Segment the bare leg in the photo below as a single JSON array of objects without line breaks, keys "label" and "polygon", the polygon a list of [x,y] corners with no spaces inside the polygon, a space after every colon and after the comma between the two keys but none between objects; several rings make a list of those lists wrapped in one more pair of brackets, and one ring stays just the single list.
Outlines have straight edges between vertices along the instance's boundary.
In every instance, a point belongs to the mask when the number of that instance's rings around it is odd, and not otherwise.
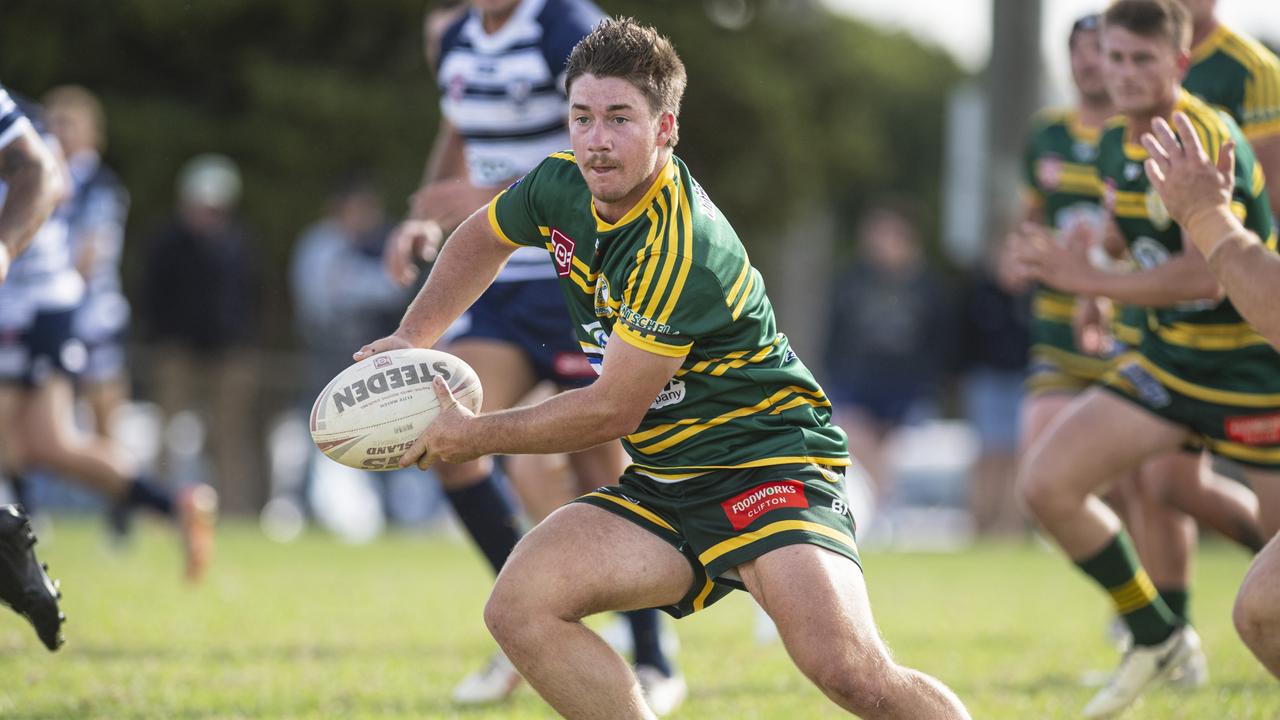
[{"label": "bare leg", "polygon": [[43,465],[112,499],[121,499],[127,491],[129,483],[137,468],[119,447],[98,437],[86,438],[73,423],[73,392],[70,380],[63,376],[55,376],[39,387],[29,391],[20,420],[20,431],[23,454],[27,463]]},{"label": "bare leg", "polygon": [[580,620],[603,611],[639,609],[677,603],[688,591],[694,576],[687,560],[670,545],[633,524],[600,509],[582,504],[570,504],[554,512],[523,539],[501,572],[485,610],[485,622],[513,664],[546,701],[565,718],[598,718],[605,720],[654,717],[645,704],[638,682],[626,662]]},{"label": "bare leg", "polygon": [[1258,553],[1266,542],[1267,536],[1260,523],[1258,498],[1254,492],[1237,482],[1216,474],[1206,456],[1197,474],[1179,474],[1165,483],[1161,495],[1164,502],[1193,517],[1202,524],[1254,553]]},{"label": "bare leg", "polygon": [[839,706],[864,718],[899,718],[905,720],[939,720],[970,717],[955,694],[936,679],[894,663],[875,626],[861,570],[849,559],[814,545],[791,545],[774,550],[737,568],[749,591],[775,622],[786,649],[799,669]]},{"label": "bare leg", "polygon": [[1197,534],[1194,521],[1184,513],[1167,502],[1166,487],[1187,483],[1196,484],[1201,471],[1202,458],[1200,454],[1173,452],[1147,461],[1139,473],[1139,489],[1130,514],[1137,517],[1129,526],[1136,550],[1154,585],[1161,589],[1184,589],[1190,586],[1192,572],[1192,563]]},{"label": "bare leg", "polygon": [[102,438],[111,439],[116,437],[114,425],[118,409],[128,400],[129,392],[127,379],[121,375],[92,383],[85,389],[85,396],[89,403],[94,419],[94,433]]},{"label": "bare leg", "polygon": [[1245,578],[1237,598],[1233,613],[1234,623],[1243,641],[1273,676],[1280,679],[1280,535],[1276,535],[1280,528],[1280,473],[1251,470],[1246,475],[1256,491],[1261,505],[1263,530],[1272,538],[1255,559]]}]

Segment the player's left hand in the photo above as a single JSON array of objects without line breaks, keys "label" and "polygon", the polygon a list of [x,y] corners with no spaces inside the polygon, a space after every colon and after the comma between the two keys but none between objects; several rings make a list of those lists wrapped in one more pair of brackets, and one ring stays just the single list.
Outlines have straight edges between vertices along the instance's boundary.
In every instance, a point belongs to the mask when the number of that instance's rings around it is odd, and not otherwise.
[{"label": "player's left hand", "polygon": [[1201,213],[1230,207],[1234,183],[1234,143],[1228,139],[1221,147],[1216,163],[1209,158],[1188,116],[1179,111],[1173,117],[1178,133],[1162,118],[1153,119],[1151,132],[1142,134],[1141,142],[1151,156],[1143,163],[1149,179],[1160,196],[1174,221],[1186,228],[1191,218]]},{"label": "player's left hand", "polygon": [[444,379],[437,375],[432,382],[441,410],[423,433],[401,457],[399,463],[402,468],[415,464],[423,471],[441,460],[452,463],[460,463],[475,459],[483,454],[477,447],[470,429],[470,419],[475,417],[471,411],[458,403]]},{"label": "player's left hand", "polygon": [[1024,223],[1020,231],[1020,241],[1015,251],[1016,260],[1040,281],[1062,292],[1087,293],[1087,281],[1095,270],[1088,259],[1089,231],[1082,225],[1078,225],[1064,235],[1061,243],[1052,230],[1035,223]]}]

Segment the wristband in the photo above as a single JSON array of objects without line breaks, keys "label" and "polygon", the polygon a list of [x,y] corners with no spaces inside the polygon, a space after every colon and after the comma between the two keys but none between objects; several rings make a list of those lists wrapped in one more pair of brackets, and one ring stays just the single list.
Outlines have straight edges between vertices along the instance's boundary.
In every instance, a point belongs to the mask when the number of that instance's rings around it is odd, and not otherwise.
[{"label": "wristband", "polygon": [[1247,231],[1231,212],[1229,206],[1215,205],[1215,206],[1196,212],[1189,216],[1182,226],[1186,235],[1207,258],[1212,255],[1219,245],[1230,237]]}]

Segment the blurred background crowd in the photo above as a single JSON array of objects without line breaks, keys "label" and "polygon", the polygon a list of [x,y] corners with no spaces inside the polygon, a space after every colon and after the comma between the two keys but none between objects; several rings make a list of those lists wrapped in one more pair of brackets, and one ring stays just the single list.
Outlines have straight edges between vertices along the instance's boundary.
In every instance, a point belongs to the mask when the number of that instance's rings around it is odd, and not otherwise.
[{"label": "blurred background crowd", "polygon": [[[418,184],[438,121],[439,94],[423,56],[424,10],[423,0],[352,3],[270,0],[193,3],[135,0],[96,4],[87,24],[82,3],[64,0],[5,7],[5,36],[23,39],[0,50],[0,77],[10,91],[42,104],[72,168],[110,167],[117,179],[101,223],[115,229],[106,271],[89,253],[78,264],[98,292],[101,331],[123,340],[123,359],[82,394],[81,422],[118,438],[169,482],[204,479],[219,488],[224,514],[262,519],[267,532],[286,539],[313,517],[353,539],[370,538],[388,524],[418,527],[441,521],[439,489],[418,471],[363,475],[317,457],[304,420],[314,396],[362,343],[391,332],[416,288],[392,281],[381,259],[384,244]],[[679,152],[734,223],[769,286],[783,331],[822,380],[869,480],[863,494],[872,537],[953,544],[979,534],[1024,531],[1010,491],[1031,311],[1025,293],[998,280],[994,247],[1015,216],[1018,158],[1029,116],[1048,100],[1068,97],[1061,70],[1070,20],[1099,6],[1023,0],[945,3],[996,39],[986,58],[884,25],[891,3],[802,0],[601,0],[602,9],[655,24],[672,38],[690,70]],[[37,508],[92,510],[96,501],[44,474],[34,479]],[[1241,28],[1265,39],[1268,28]]]}]

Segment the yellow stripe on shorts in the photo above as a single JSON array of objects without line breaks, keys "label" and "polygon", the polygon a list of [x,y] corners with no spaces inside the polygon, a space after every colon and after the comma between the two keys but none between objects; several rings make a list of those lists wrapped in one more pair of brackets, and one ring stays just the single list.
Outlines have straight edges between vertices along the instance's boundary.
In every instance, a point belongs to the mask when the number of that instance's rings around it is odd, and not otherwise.
[{"label": "yellow stripe on shorts", "polygon": [[591,492],[582,497],[591,497],[603,499],[618,505],[644,518],[649,521],[674,533],[677,531],[671,525],[649,510],[636,504],[615,496],[599,492]]},{"label": "yellow stripe on shorts", "polygon": [[853,539],[845,533],[830,527],[803,520],[784,520],[769,524],[757,530],[744,533],[716,544],[699,555],[699,562],[705,566],[728,553],[781,532],[796,530],[809,531],[830,538],[847,546],[856,553],[857,547]]}]

